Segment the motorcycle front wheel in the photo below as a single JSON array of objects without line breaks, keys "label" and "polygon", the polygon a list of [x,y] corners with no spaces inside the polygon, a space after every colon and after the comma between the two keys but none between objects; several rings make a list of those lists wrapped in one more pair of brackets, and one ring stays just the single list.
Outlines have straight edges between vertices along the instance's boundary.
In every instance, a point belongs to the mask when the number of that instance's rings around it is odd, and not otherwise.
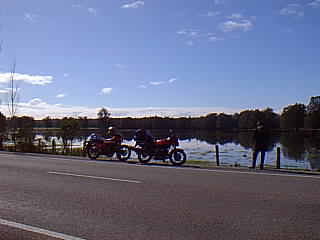
[{"label": "motorcycle front wheel", "polygon": [[184,164],[186,161],[186,155],[184,151],[185,150],[179,149],[174,149],[170,154],[170,162],[174,165],[178,166]]},{"label": "motorcycle front wheel", "polygon": [[87,150],[88,157],[93,160],[96,160],[99,156],[99,154],[97,150],[96,146],[92,145],[93,146],[89,146]]},{"label": "motorcycle front wheel", "polygon": [[129,146],[125,145],[121,145],[119,149],[116,154],[118,159],[121,161],[126,161],[130,158],[131,154],[131,148],[130,150]]},{"label": "motorcycle front wheel", "polygon": [[152,159],[152,155],[145,152],[139,152],[138,155],[138,160],[142,163],[147,163]]}]

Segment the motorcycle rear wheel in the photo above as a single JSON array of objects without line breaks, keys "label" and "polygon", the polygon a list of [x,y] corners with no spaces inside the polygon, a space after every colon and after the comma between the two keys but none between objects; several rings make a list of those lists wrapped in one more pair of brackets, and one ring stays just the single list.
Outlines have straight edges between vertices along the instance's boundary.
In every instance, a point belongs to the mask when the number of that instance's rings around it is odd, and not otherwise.
[{"label": "motorcycle rear wheel", "polygon": [[96,147],[94,146],[90,146],[89,148],[88,146],[87,153],[89,158],[93,160],[96,160],[99,156],[100,154],[98,152]]},{"label": "motorcycle rear wheel", "polygon": [[170,154],[170,162],[174,165],[179,166],[185,163],[186,161],[186,155],[183,149],[174,149]]},{"label": "motorcycle rear wheel", "polygon": [[149,154],[145,152],[139,152],[138,155],[138,160],[142,163],[147,163],[152,159],[152,155]]},{"label": "motorcycle rear wheel", "polygon": [[120,161],[126,161],[130,158],[131,154],[131,148],[130,150],[129,146],[125,145],[121,145],[119,149],[116,153],[117,157]]}]

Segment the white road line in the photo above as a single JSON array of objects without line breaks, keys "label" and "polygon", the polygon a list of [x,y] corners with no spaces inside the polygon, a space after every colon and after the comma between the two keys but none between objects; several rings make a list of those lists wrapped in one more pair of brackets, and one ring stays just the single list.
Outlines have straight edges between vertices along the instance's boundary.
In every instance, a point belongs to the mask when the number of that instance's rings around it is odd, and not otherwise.
[{"label": "white road line", "polygon": [[5,220],[1,219],[0,220],[0,225],[3,225],[19,229],[26,231],[35,233],[50,237],[56,238],[64,240],[84,240],[86,239],[75,237],[68,235],[47,230],[34,227],[23,224]]},{"label": "white road line", "polygon": [[48,171],[48,174],[53,174],[57,175],[70,176],[76,177],[87,178],[103,180],[117,181],[121,182],[134,183],[139,184],[143,182],[141,181],[137,181],[133,180],[123,179],[112,178],[102,177],[86,175],[70,173],[56,172],[52,171]]},{"label": "white road line", "polygon": [[[305,178],[320,179],[320,175],[318,176],[301,174],[289,173],[271,173],[261,172],[239,171],[235,170],[205,169],[193,168],[168,166],[146,165],[134,164],[130,164],[118,162],[95,161],[91,161],[89,160],[87,161],[83,160],[71,159],[67,161],[83,162],[87,163],[106,164],[115,164],[125,166],[134,167],[155,168],[179,170],[190,171],[195,171],[212,172],[223,173],[240,174],[270,176],[292,177],[301,178]],[[66,161],[66,160],[55,158],[50,158],[55,160]]]}]

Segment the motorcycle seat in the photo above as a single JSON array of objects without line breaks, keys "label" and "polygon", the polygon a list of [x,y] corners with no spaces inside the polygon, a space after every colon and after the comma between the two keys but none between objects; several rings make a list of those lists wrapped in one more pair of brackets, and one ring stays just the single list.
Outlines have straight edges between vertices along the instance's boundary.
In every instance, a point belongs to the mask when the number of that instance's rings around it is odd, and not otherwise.
[{"label": "motorcycle seat", "polygon": [[159,145],[165,145],[170,144],[168,137],[167,139],[160,139],[156,141],[156,144]]}]

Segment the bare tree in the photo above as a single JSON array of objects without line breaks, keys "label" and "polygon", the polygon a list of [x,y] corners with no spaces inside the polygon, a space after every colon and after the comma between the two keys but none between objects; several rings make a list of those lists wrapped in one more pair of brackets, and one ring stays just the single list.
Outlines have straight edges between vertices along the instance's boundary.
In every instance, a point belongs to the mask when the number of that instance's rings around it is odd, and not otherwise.
[{"label": "bare tree", "polygon": [[14,61],[13,65],[10,72],[10,76],[8,84],[7,101],[8,110],[9,114],[10,122],[11,138],[13,142],[14,146],[14,151],[16,151],[17,128],[16,119],[17,121],[17,115],[19,104],[20,97],[19,90],[19,82],[15,77],[16,66],[16,62]]},{"label": "bare tree", "polygon": [[12,119],[16,117],[18,110],[19,103],[20,99],[19,88],[19,81],[15,79],[16,62],[14,61],[13,65],[10,72],[10,76],[8,85],[7,100],[7,104],[10,118]]}]

